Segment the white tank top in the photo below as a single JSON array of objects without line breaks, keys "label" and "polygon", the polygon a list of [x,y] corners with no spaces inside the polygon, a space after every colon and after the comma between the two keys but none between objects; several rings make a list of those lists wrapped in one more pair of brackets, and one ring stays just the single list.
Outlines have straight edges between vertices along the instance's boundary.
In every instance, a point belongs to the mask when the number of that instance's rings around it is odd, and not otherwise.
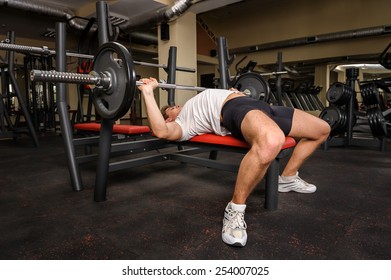
[{"label": "white tank top", "polygon": [[178,141],[185,141],[197,135],[212,133],[219,135],[226,135],[231,133],[227,129],[221,126],[220,121],[221,110],[225,99],[233,92],[229,90],[219,89],[207,89],[187,101],[175,121],[179,124],[182,129],[182,136]]}]

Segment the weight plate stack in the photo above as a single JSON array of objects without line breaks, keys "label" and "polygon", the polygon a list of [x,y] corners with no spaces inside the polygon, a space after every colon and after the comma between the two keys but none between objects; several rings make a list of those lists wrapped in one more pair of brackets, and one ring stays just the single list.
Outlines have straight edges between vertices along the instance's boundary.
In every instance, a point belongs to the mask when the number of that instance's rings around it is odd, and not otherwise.
[{"label": "weight plate stack", "polygon": [[361,84],[360,87],[361,94],[364,105],[365,105],[368,107],[372,106],[373,105],[379,105],[380,103],[380,98],[378,89],[375,83],[371,82],[369,83]]},{"label": "weight plate stack", "polygon": [[380,139],[386,136],[387,136],[387,132],[386,121],[380,108],[378,107],[375,107],[367,109],[368,121],[370,127],[373,135],[378,138]]},{"label": "weight plate stack", "polygon": [[330,136],[333,136],[338,135],[346,131],[347,120],[347,116],[346,111],[336,106],[331,106],[323,109],[319,116],[319,117],[325,121],[330,125],[331,129]]},{"label": "weight plate stack", "polygon": [[333,104],[341,106],[347,104],[353,93],[353,90],[348,86],[347,85],[340,82],[334,82],[329,88],[326,94],[326,97],[329,102]]}]

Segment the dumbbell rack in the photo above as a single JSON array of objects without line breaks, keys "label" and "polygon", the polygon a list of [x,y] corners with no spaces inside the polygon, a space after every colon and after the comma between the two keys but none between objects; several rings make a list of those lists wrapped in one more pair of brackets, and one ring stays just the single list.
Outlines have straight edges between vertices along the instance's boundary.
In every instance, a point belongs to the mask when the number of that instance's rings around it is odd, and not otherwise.
[{"label": "dumbbell rack", "polygon": [[350,98],[346,107],[347,109],[347,129],[345,133],[341,136],[329,138],[323,145],[323,149],[326,150],[332,146],[358,146],[379,148],[380,151],[386,151],[386,137],[382,137],[381,139],[376,138],[360,137],[353,137],[354,117],[354,104],[356,96],[355,86],[358,81],[359,68],[350,68],[346,70],[346,84],[352,88],[353,92]]}]

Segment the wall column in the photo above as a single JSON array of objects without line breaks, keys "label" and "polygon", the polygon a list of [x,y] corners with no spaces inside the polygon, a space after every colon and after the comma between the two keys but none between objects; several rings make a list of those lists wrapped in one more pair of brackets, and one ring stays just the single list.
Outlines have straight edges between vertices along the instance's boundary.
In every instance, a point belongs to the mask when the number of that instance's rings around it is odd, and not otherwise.
[{"label": "wall column", "polygon": [[320,64],[315,67],[314,85],[317,86],[321,86],[323,87],[319,94],[319,97],[322,102],[326,107],[327,105],[326,94],[329,87],[330,80],[329,77],[329,68],[327,64]]},{"label": "wall column", "polygon": [[[161,41],[161,36],[160,25],[158,35],[159,39],[158,46],[159,64],[167,64],[168,59],[169,49],[172,46],[177,47],[177,66],[186,67],[196,69],[197,67],[196,17],[195,13],[187,12],[174,21],[169,23],[169,40],[165,41]],[[176,84],[181,85],[186,85],[197,86],[197,73],[180,72],[176,71]],[[190,91],[176,90],[175,93],[175,104],[182,105],[189,99],[194,96],[197,92]],[[159,89],[159,107],[167,104],[167,91]],[[159,69],[159,78],[162,79],[167,80],[167,74],[163,69]]]}]

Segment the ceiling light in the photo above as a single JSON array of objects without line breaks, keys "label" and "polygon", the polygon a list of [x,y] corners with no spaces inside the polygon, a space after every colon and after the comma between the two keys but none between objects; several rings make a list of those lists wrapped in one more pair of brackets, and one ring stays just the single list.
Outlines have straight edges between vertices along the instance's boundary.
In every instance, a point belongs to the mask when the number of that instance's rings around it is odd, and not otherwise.
[{"label": "ceiling light", "polygon": [[340,71],[344,72],[346,69],[353,68],[357,68],[368,71],[375,71],[388,72],[390,71],[386,69],[380,64],[368,64],[362,63],[360,64],[349,64],[339,65],[334,68],[334,71]]}]

